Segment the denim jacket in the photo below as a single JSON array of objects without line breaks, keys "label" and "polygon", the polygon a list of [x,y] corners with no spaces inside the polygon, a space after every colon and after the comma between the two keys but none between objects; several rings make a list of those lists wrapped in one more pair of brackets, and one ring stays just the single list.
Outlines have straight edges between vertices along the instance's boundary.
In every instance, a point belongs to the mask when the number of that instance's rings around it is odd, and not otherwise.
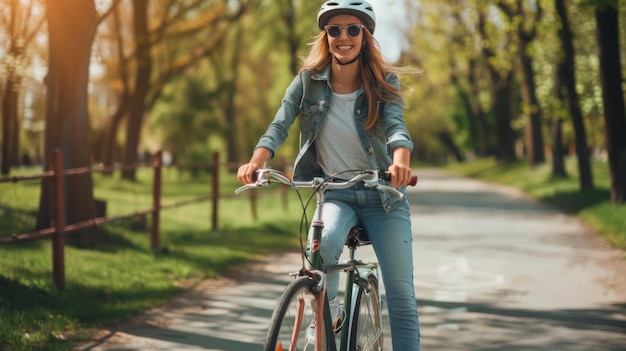
[{"label": "denim jacket", "polygon": [[[313,144],[328,113],[332,96],[332,90],[330,84],[330,64],[320,74],[309,70],[304,70],[296,75],[286,90],[281,106],[277,112],[275,117],[254,149],[262,147],[270,150],[272,159],[278,147],[284,142],[288,135],[288,131],[297,116],[301,116],[300,127],[300,150],[295,162],[294,171],[294,180],[309,180],[315,177],[325,176],[316,161],[316,150]],[[379,102],[379,118],[375,126],[371,129],[366,131],[364,127],[367,119],[368,111],[367,100],[362,87],[358,90],[354,111],[354,116],[362,146],[367,158],[371,169],[387,169],[392,163],[392,151],[398,147],[406,147],[412,151],[413,144],[403,119],[403,102],[401,98],[391,103],[385,103]],[[386,211],[390,211],[399,205],[402,200],[396,196],[384,191],[380,191],[382,203]],[[387,82],[399,88],[399,78],[391,72],[385,78]],[[402,187],[403,194],[406,189]]]}]

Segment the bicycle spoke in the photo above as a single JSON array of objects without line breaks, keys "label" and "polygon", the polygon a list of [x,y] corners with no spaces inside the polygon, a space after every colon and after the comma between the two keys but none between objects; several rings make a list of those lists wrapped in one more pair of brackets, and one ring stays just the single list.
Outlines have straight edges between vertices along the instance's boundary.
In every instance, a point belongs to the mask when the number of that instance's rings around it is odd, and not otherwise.
[{"label": "bicycle spoke", "polygon": [[314,318],[313,300],[316,296],[310,291],[315,283],[311,280],[306,278],[300,278],[291,283],[287,288],[281,297],[273,314],[266,342],[265,351],[277,351],[281,350],[298,351],[314,351],[314,344],[312,340],[308,340],[306,335],[307,329]]}]

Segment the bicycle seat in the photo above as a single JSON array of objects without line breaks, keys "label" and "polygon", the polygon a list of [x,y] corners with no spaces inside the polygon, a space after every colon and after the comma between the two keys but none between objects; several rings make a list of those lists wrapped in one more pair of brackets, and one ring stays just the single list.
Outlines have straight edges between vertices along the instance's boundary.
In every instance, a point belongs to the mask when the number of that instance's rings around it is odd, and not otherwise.
[{"label": "bicycle seat", "polygon": [[353,227],[350,231],[346,240],[346,245],[351,248],[355,248],[361,246],[370,245],[371,242],[365,230],[361,227]]}]

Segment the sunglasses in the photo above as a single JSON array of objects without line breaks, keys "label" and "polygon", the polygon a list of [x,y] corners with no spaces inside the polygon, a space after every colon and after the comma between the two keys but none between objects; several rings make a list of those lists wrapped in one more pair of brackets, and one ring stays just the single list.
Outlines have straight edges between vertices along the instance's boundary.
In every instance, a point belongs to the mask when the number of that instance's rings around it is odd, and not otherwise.
[{"label": "sunglasses", "polygon": [[334,25],[325,25],[324,27],[327,32],[329,36],[335,38],[340,36],[343,29],[345,29],[348,35],[352,37],[357,37],[361,33],[361,29],[365,26],[358,24],[353,24],[348,26]]}]

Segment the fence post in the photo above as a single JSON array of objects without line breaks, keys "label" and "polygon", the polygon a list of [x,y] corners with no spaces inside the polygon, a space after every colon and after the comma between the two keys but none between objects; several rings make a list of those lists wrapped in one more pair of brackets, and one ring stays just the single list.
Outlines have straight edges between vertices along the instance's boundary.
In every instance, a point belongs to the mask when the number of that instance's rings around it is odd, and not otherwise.
[{"label": "fence post", "polygon": [[64,212],[65,208],[64,203],[64,176],[63,155],[60,150],[54,150],[51,154],[50,165],[53,172],[50,184],[50,193],[52,221],[51,225],[56,229],[52,239],[53,278],[56,286],[61,290],[65,290],[64,263],[64,240],[65,218]]},{"label": "fence post", "polygon": [[157,251],[160,245],[159,238],[160,210],[160,202],[162,183],[162,151],[158,151],[154,156],[153,163],[154,167],[153,188],[153,203],[152,214],[151,237],[151,248],[153,252]]},{"label": "fence post", "polygon": [[212,217],[212,230],[217,230],[218,226],[218,219],[219,185],[219,152],[214,152],[213,154],[212,171],[211,169],[212,175]]}]

